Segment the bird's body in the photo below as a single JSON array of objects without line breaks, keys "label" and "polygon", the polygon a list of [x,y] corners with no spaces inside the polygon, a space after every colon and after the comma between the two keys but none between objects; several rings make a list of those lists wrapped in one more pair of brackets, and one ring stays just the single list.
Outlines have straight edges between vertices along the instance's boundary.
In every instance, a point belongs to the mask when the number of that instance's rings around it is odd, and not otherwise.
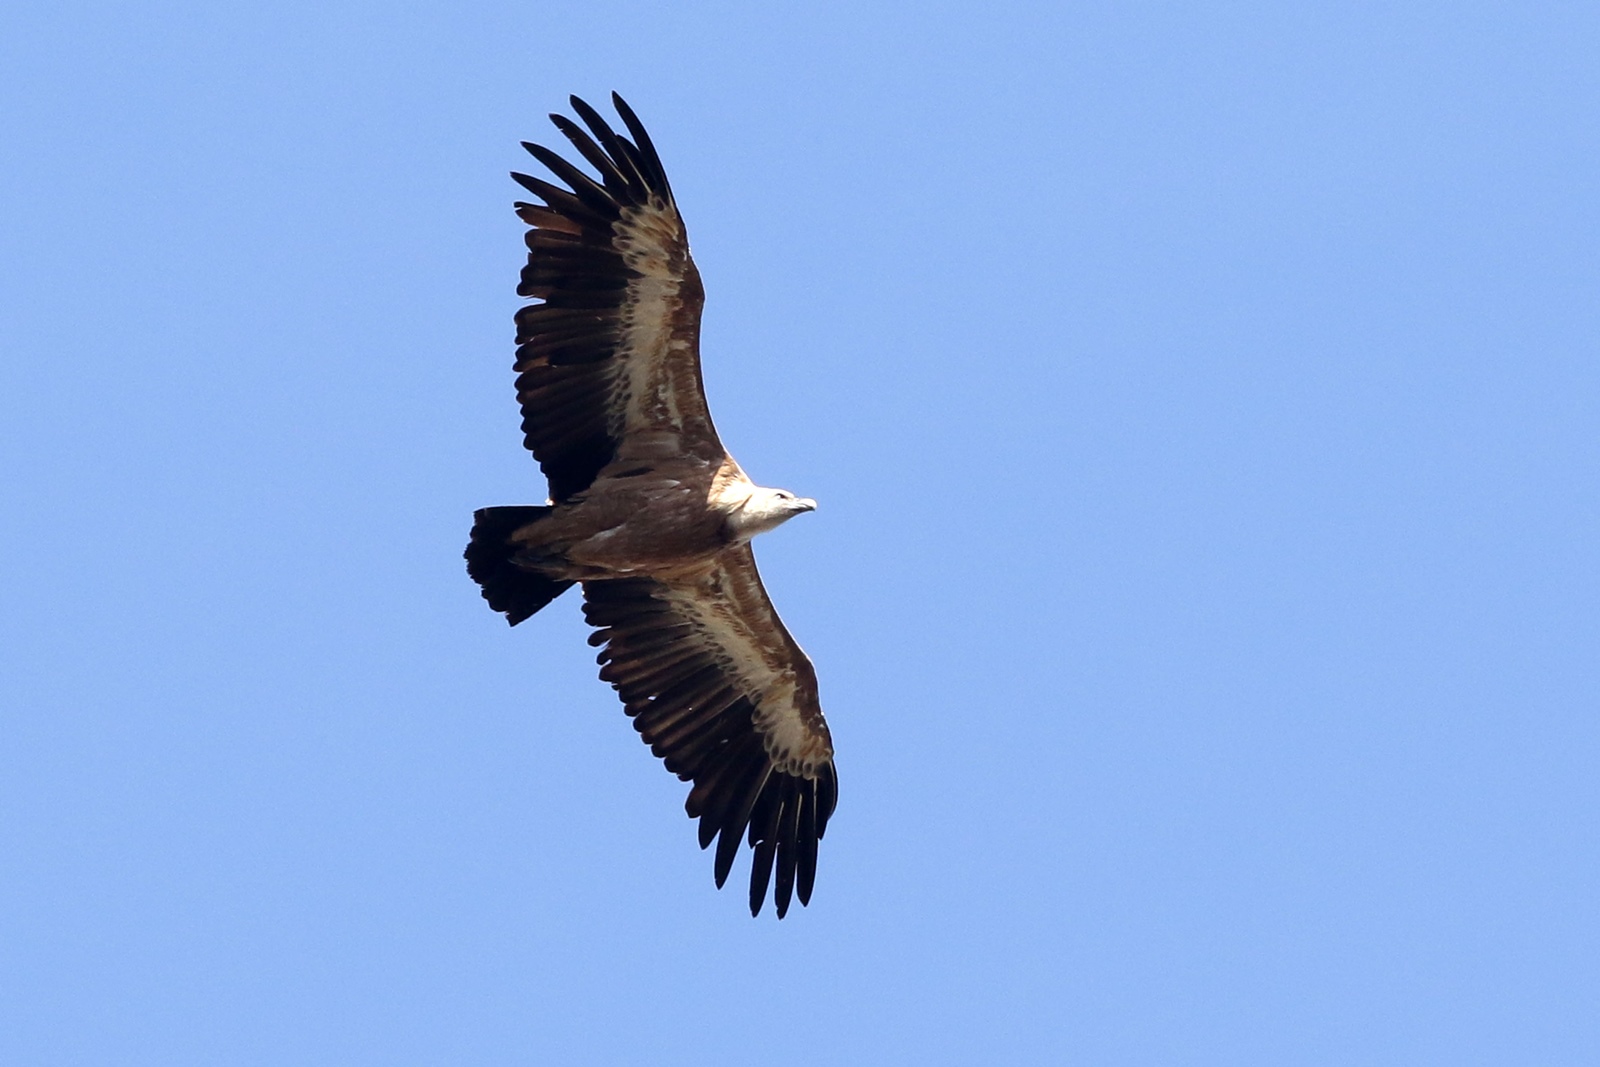
[{"label": "bird's body", "polygon": [[616,688],[634,725],[670,770],[694,784],[685,807],[700,820],[701,846],[717,840],[715,878],[721,886],[744,837],[753,849],[750,907],[758,913],[772,875],[779,917],[796,889],[803,904],[811,894],[817,846],[837,798],[832,743],[818,703],[815,672],[772,608],[755,567],[749,539],[815,507],[816,502],[754,484],[723,447],[712,424],[701,383],[698,342],[703,291],[665,174],[647,135],[625,103],[613,97],[633,140],[618,136],[586,103],[571,100],[589,132],[558,115],[551,119],[601,175],[598,182],[546,148],[527,145],[569,188],[514,175],[546,203],[516,205],[531,231],[520,294],[540,300],[518,312],[517,384],[526,442],[549,480],[550,504],[481,509],[465,557],[486,601],[515,625],[579,582],[605,679]]},{"label": "bird's body", "polygon": [[592,487],[557,506],[546,520],[528,526],[512,537],[530,563],[541,558],[548,575],[580,581],[643,575],[664,579],[701,570],[727,549],[750,539],[746,508],[766,491],[754,485],[730,457],[715,465],[695,457],[676,457],[642,465],[636,456],[615,461],[600,473]]}]

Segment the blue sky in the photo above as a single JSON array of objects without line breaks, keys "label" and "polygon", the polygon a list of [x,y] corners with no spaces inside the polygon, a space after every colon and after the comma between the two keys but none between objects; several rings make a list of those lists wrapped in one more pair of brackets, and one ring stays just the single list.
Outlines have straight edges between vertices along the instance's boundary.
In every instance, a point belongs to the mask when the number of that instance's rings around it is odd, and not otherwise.
[{"label": "blue sky", "polygon": [[[1096,1065],[1582,1064],[1600,1059],[1597,823],[1600,421],[1600,14],[1583,4],[435,4],[127,5],[12,3],[0,17],[0,458],[5,611],[0,614],[0,1060],[20,1064],[1070,1063]],[[596,673],[574,599],[511,631],[482,605],[459,560],[473,507],[542,500],[536,467],[520,448],[509,366],[522,228],[509,210],[524,137],[555,143],[544,113],[618,89],[632,101],[664,155],[706,283],[705,378],[722,437],[756,479],[820,498],[821,509],[757,543],[773,599],[817,664],[842,776],[811,908],[751,921],[738,890],[717,893],[681,806],[685,787],[655,765]]]}]

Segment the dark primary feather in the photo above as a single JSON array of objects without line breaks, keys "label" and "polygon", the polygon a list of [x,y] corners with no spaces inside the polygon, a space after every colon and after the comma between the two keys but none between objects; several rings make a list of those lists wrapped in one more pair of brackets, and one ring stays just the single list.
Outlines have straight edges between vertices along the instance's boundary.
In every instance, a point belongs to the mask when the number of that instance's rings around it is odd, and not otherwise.
[{"label": "dark primary feather", "polygon": [[639,161],[646,172],[650,184],[663,190],[668,201],[673,202],[670,186],[663,166],[646,130],[632,109],[620,95],[614,92],[612,96],[613,104],[632,135],[640,157]]},{"label": "dark primary feather", "polygon": [[631,145],[625,146],[603,117],[580,98],[573,96],[570,100],[572,107],[594,135],[593,140],[564,117],[555,123],[580,152],[604,174],[615,172],[615,178],[628,188],[628,194],[635,197],[646,196],[651,184],[635,161]]}]

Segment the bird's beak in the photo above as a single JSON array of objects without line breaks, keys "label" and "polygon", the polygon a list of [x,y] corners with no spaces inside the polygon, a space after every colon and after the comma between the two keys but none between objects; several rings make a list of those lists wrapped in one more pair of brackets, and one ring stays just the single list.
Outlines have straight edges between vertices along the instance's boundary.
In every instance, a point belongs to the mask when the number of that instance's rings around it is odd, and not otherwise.
[{"label": "bird's beak", "polygon": [[797,498],[795,503],[799,511],[814,511],[818,508],[816,500],[809,498]]}]

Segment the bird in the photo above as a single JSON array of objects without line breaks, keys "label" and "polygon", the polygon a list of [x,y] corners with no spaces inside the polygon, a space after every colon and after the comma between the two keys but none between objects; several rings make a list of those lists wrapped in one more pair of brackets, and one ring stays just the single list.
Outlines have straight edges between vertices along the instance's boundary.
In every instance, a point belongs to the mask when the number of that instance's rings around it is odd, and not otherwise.
[{"label": "bird", "polygon": [[756,485],[722,445],[711,419],[701,376],[699,338],[704,289],[658,152],[634,111],[616,92],[611,95],[624,134],[576,95],[569,102],[582,125],[559,113],[548,117],[595,175],[548,147],[523,141],[523,146],[560,184],[514,171],[512,178],[541,201],[513,205],[527,227],[528,259],[517,292],[529,302],[516,311],[515,374],[525,442],[548,482],[548,502],[477,509],[465,554],[467,569],[490,607],[515,627],[577,583],[602,679],[614,687],[635,730],[670,772],[691,785],[685,804],[703,851],[715,841],[713,879],[722,889],[745,840],[750,848],[750,915],[759,916],[770,887],[777,918],[812,898],[820,842],[837,803],[833,741],[821,709],[814,666],[780,619],[760,579],[750,540],[818,507],[814,499]]}]

